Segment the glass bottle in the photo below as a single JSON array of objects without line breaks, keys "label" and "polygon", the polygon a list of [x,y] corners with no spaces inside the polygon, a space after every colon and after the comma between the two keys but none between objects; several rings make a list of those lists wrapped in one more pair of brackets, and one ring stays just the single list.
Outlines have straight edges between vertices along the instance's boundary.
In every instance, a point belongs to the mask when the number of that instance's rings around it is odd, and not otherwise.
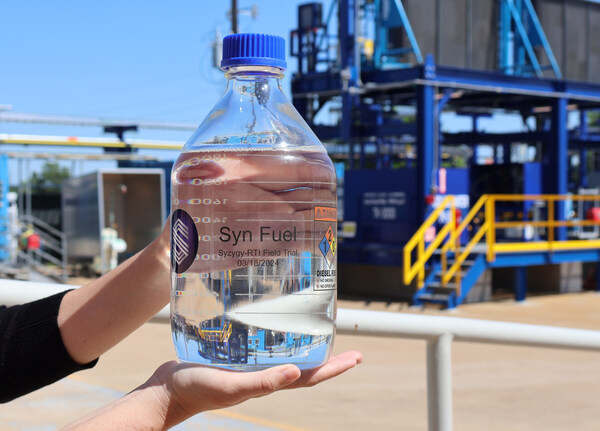
[{"label": "glass bottle", "polygon": [[171,326],[177,355],[180,360],[240,370],[254,370],[292,362],[304,370],[324,363],[330,355],[335,331],[337,274],[337,210],[335,169],[324,147],[282,92],[281,81],[285,67],[285,41],[282,37],[260,34],[235,34],[224,38],[222,68],[228,81],[227,90],[185,145],[172,170],[171,255],[172,261]]}]

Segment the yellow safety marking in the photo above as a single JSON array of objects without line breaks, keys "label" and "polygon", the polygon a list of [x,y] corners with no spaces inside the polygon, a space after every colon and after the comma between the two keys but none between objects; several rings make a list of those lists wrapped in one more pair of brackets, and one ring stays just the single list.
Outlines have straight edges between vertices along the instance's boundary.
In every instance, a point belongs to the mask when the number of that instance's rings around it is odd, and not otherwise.
[{"label": "yellow safety marking", "polygon": [[[417,231],[406,244],[403,250],[404,256],[404,282],[407,286],[417,274],[418,276],[418,283],[422,286],[425,271],[424,266],[427,261],[443,240],[450,230],[454,229],[452,222],[447,223],[440,231],[427,249],[425,251],[424,242],[425,233],[429,227],[434,225],[443,211],[449,207],[454,211],[454,196],[450,195],[443,199],[439,206],[430,215]],[[411,254],[415,247],[418,246],[417,250],[418,254],[417,262],[411,266]]]},{"label": "yellow safety marking", "polygon": [[29,139],[1,138],[0,143],[5,144],[25,145],[66,146],[91,147],[128,148],[126,147],[145,149],[179,150],[182,146],[177,144],[153,143],[138,143],[134,142],[130,143],[119,141],[103,141],[97,140],[91,141],[77,138],[60,140],[48,139],[39,139],[33,138]]},{"label": "yellow safety marking", "polygon": [[122,142],[107,141],[105,142],[93,141],[71,140],[40,140],[30,139],[26,140],[16,139],[1,139],[0,143],[7,144],[15,144],[24,145],[28,144],[33,145],[43,145],[66,146],[79,146],[102,147],[119,147],[121,148],[126,147],[126,144]]},{"label": "yellow safety marking", "polygon": [[500,194],[488,195],[493,196],[496,201],[561,201],[572,200],[595,201],[600,201],[600,195],[554,195],[550,194],[546,195],[520,195]]},{"label": "yellow safety marking", "polygon": [[[555,203],[561,201],[585,201],[600,202],[600,196],[596,195],[482,195],[457,227],[456,225],[454,196],[448,195],[423,223],[404,247],[404,282],[407,286],[416,276],[419,288],[424,284],[425,266],[436,250],[441,250],[442,277],[441,281],[444,286],[454,277],[457,293],[460,294],[461,282],[460,270],[462,265],[477,244],[485,237],[487,262],[494,262],[497,253],[570,250],[589,249],[600,249],[600,240],[573,240],[559,241],[555,240],[555,228],[566,227],[600,226],[600,221],[586,220],[555,220]],[[503,221],[496,221],[496,205],[497,201],[508,202],[542,201],[546,204],[547,220],[522,221],[523,213],[517,213],[521,220],[511,221],[515,213],[504,212],[502,215]],[[496,230],[501,229],[526,227],[547,228],[547,241],[496,243]],[[471,239],[454,260],[453,264],[448,268],[447,252],[461,248],[457,243],[465,229],[474,230],[471,224],[477,216],[483,224],[473,234]],[[425,248],[425,237],[427,230],[437,222],[442,212],[448,209],[452,212],[448,223],[441,227],[434,239]],[[416,247],[416,258],[414,264],[411,260]],[[481,221],[479,218],[483,208],[485,215]]]},{"label": "yellow safety marking", "polygon": [[[476,244],[480,241],[484,234],[488,233],[490,223],[486,222],[473,237],[471,241],[467,245],[462,253],[456,258],[455,262],[442,278],[443,286],[451,279],[454,274],[459,274],[461,265],[467,258]],[[460,289],[460,283],[457,283],[457,289]]]},{"label": "yellow safety marking", "polygon": [[496,243],[493,248],[496,253],[517,252],[546,251],[553,250],[553,251],[562,250],[593,249],[600,248],[600,240],[575,240],[571,241],[554,241],[552,242],[548,241],[530,242],[508,243]]},{"label": "yellow safety marking", "polygon": [[517,227],[525,227],[529,226],[534,227],[566,227],[589,226],[600,226],[600,221],[586,220],[578,220],[564,221],[550,220],[548,221],[513,221],[497,222],[495,223],[496,229],[510,228]]},{"label": "yellow safety marking", "polygon": [[218,410],[209,412],[210,413],[219,415],[233,419],[239,420],[254,424],[256,425],[265,426],[285,431],[309,431],[309,430],[272,421],[249,416],[229,411],[223,410]]}]

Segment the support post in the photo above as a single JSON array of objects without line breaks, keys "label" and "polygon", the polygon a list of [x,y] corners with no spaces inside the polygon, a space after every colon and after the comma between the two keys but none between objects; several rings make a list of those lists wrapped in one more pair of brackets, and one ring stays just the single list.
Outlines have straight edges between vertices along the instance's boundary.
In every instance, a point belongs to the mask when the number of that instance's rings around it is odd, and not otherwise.
[{"label": "support post", "polygon": [[342,85],[341,102],[342,100],[340,127],[340,136],[343,141],[348,143],[352,146],[356,141],[352,132],[354,120],[354,108],[358,102],[358,98],[355,92],[359,79],[356,61],[356,52],[357,46],[356,42],[355,13],[355,0],[340,0],[338,7],[339,33],[339,43],[341,66],[340,74]]},{"label": "support post", "polygon": [[493,150],[494,158],[494,164],[501,164],[501,160],[499,154],[501,146],[498,144],[494,144]]},{"label": "support post", "polygon": [[587,160],[587,149],[581,149],[579,156],[580,160],[579,169],[579,186],[583,188],[587,188],[588,186]]},{"label": "support post", "polygon": [[237,0],[231,0],[231,30],[233,34],[239,33],[238,32],[238,15]]},{"label": "support post", "polygon": [[[564,98],[557,98],[552,103],[551,128],[549,144],[546,148],[547,156],[546,155],[547,166],[543,174],[545,186],[545,193],[551,194],[564,195],[568,192],[568,141],[567,118],[567,100]],[[555,220],[560,221],[565,221],[565,203],[563,199],[556,202]],[[566,240],[566,227],[557,227],[555,233],[555,240],[560,241]]]},{"label": "support post", "polygon": [[366,158],[365,149],[365,143],[361,141],[362,142],[359,142],[360,153],[359,151],[360,156],[359,163],[359,169],[364,170],[366,167],[366,163],[365,156]]},{"label": "support post", "polygon": [[428,431],[451,431],[453,426],[452,407],[452,387],[451,364],[451,352],[452,334],[447,333],[427,342],[427,374],[428,396]]},{"label": "support post", "polygon": [[[434,169],[434,150],[435,140],[434,133],[435,111],[434,88],[429,85],[417,85],[417,129],[416,133],[417,137],[417,208],[418,224],[422,223],[425,219],[425,197],[433,192],[432,187],[432,176],[435,174]],[[435,79],[435,65],[431,56],[427,56],[423,68],[423,79]]]},{"label": "support post", "polygon": [[505,165],[507,165],[511,163],[511,143],[507,142],[506,142],[502,144],[503,161],[501,162]]},{"label": "support post", "polygon": [[[587,188],[588,184],[587,167],[587,148],[581,148],[579,154],[580,159],[579,168],[579,187],[583,188]],[[588,135],[588,114],[587,110],[580,110],[579,114],[580,118],[580,136],[584,139],[586,139]]]},{"label": "support post", "polygon": [[514,270],[514,289],[515,301],[523,301],[526,299],[527,287],[527,267],[516,267]]}]

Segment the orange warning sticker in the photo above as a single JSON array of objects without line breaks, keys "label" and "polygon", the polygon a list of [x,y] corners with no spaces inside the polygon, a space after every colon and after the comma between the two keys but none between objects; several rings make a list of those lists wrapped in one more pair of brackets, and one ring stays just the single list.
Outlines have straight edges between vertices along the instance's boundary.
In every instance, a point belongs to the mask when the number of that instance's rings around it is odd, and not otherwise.
[{"label": "orange warning sticker", "polygon": [[330,221],[337,222],[337,209],[329,207],[315,207],[315,214],[314,221]]}]

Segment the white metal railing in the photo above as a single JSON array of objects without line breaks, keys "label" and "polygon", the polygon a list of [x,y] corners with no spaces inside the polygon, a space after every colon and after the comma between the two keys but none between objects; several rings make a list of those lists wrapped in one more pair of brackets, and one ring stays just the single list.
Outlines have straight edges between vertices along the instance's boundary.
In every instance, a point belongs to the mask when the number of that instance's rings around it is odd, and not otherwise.
[{"label": "white metal railing", "polygon": [[433,316],[360,310],[338,309],[337,332],[343,334],[366,335],[419,339],[427,341],[427,374],[428,422],[430,431],[452,431],[452,389],[451,366],[451,344],[453,340],[483,343],[600,351],[600,331],[556,327],[440,316]]},{"label": "white metal railing", "polygon": [[58,268],[60,273],[58,277],[52,273],[52,278],[57,278],[63,281],[67,280],[67,252],[66,247],[67,237],[63,232],[55,228],[43,221],[31,215],[23,215],[19,220],[20,229],[13,233],[16,241],[20,240],[21,230],[25,230],[25,226],[31,225],[40,237],[43,248],[34,250],[18,251],[18,258],[26,262],[30,267],[38,269],[44,268],[44,264],[49,263],[54,265]]},{"label": "white metal railing", "polygon": [[[452,431],[452,389],[451,366],[451,344],[454,340],[472,342],[596,351],[600,351],[600,331],[567,328],[441,316],[430,316],[411,314],[347,309],[340,308],[337,317],[337,333],[349,335],[366,335],[402,338],[420,339],[427,341],[427,370],[428,422],[430,431]],[[8,306],[31,301],[78,286],[44,283],[38,283],[0,279],[0,303]],[[165,306],[152,320],[169,322],[169,307]]]}]

